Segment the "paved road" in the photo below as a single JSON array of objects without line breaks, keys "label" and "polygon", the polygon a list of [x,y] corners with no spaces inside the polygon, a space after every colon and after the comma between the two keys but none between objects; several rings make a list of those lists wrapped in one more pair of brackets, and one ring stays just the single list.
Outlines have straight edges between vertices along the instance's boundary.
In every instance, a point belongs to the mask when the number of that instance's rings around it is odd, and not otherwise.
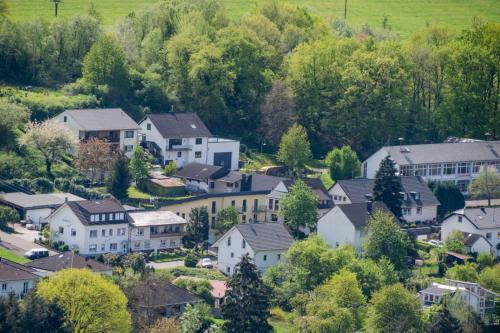
[{"label": "paved road", "polygon": [[164,262],[160,263],[151,262],[147,264],[149,267],[153,267],[155,269],[161,269],[172,268],[180,266],[184,266],[184,261],[181,260],[179,261]]},{"label": "paved road", "polygon": [[[38,231],[28,230],[16,223],[14,226],[15,233],[7,233],[0,230],[0,237],[2,246],[14,252],[19,255],[23,255],[27,251],[34,248],[44,248],[41,245],[34,243],[34,239],[38,236]],[[56,254],[56,252],[50,251],[50,255]]]}]

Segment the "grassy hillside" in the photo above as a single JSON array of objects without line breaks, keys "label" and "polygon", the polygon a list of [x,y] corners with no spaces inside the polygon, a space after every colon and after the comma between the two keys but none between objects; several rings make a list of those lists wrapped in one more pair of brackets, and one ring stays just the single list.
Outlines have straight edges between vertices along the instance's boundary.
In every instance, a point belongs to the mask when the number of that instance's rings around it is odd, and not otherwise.
[{"label": "grassy hillside", "polygon": [[[500,22],[500,9],[499,0],[361,0],[348,0],[348,19],[350,23],[357,25],[367,22],[373,26],[380,27],[384,16],[388,17],[388,22],[394,31],[399,32],[404,38],[412,32],[424,28],[426,24],[441,23],[460,28],[470,25],[473,18],[477,17],[489,22]],[[16,20],[27,20],[37,17],[48,19],[53,18],[53,5],[51,0],[6,0],[9,7],[9,16]],[[119,18],[124,16],[131,12],[159,0],[93,0],[94,4],[104,18],[104,24],[110,26]],[[344,9],[344,0],[288,0],[289,3],[300,4],[323,16],[329,18],[343,15]],[[221,0],[225,5],[230,15],[235,18],[251,11],[261,0]],[[60,16],[70,16],[76,13],[85,13],[91,0],[64,0],[59,9]]]}]

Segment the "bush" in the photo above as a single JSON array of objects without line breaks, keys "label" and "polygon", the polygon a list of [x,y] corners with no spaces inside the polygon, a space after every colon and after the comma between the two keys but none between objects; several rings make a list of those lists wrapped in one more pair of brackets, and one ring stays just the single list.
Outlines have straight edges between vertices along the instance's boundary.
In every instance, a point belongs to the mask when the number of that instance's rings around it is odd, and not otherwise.
[{"label": "bush", "polygon": [[11,223],[19,221],[19,216],[18,212],[14,209],[6,206],[0,205],[0,228],[2,228],[6,227],[8,223]]},{"label": "bush", "polygon": [[85,186],[90,186],[90,182],[86,179],[79,177],[75,177],[70,180],[60,178],[56,178],[54,182],[56,188],[62,191],[71,193],[89,200],[101,199],[110,198],[111,195],[102,193],[95,190],[86,188]]},{"label": "bush", "polygon": [[32,180],[31,183],[32,188],[37,192],[44,193],[49,193],[53,191],[54,189],[54,185],[48,178],[40,177]]},{"label": "bush", "polygon": [[51,243],[53,249],[58,250],[59,246],[59,245],[58,241],[53,241],[52,244]]},{"label": "bush", "polygon": [[477,263],[480,265],[481,269],[485,269],[484,268],[493,266],[495,263],[495,257],[493,254],[487,253],[479,253],[477,257]]},{"label": "bush", "polygon": [[60,251],[63,252],[69,251],[69,246],[67,244],[63,244],[60,248]]},{"label": "bush", "polygon": [[197,264],[199,260],[199,258],[195,253],[191,252],[187,254],[185,258],[184,263],[186,267],[196,267]]}]

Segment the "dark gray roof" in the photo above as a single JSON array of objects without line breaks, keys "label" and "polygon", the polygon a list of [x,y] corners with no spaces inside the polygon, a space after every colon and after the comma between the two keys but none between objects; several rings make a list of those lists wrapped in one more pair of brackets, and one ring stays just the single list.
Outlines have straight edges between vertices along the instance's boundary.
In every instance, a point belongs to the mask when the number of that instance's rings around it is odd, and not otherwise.
[{"label": "dark gray roof", "polygon": [[377,202],[372,202],[372,213],[369,212],[367,208],[367,203],[340,204],[336,205],[346,216],[356,228],[362,228],[366,227],[368,222],[371,218],[374,211],[380,210],[389,213],[394,216],[383,202]]},{"label": "dark gray roof", "polygon": [[155,279],[156,280],[142,281],[131,287],[125,288],[125,292],[131,307],[150,308],[155,308],[175,305],[190,304],[200,302],[201,299],[182,288],[176,286],[169,282],[163,280]]},{"label": "dark gray roof", "polygon": [[450,162],[494,160],[500,160],[500,141],[477,141],[475,142],[441,143],[433,144],[410,145],[401,146],[388,146],[383,148],[398,165],[419,164]]},{"label": "dark gray roof", "polygon": [[230,171],[229,173],[224,176],[217,179],[219,181],[223,182],[232,183],[240,181],[242,178],[242,173],[235,171]]},{"label": "dark gray roof", "polygon": [[241,234],[250,247],[255,251],[278,250],[286,250],[291,246],[293,239],[286,227],[281,223],[258,223],[254,224],[237,224],[235,227]]},{"label": "dark gray roof", "polygon": [[30,267],[15,263],[6,259],[0,257],[0,281],[9,281],[28,280],[32,280],[40,278],[34,274],[35,270]]},{"label": "dark gray roof", "polygon": [[67,110],[64,112],[71,116],[80,127],[84,130],[114,130],[139,129],[138,125],[132,118],[127,115],[127,113],[120,108],[111,108],[107,109],[73,109]]},{"label": "dark gray roof", "polygon": [[211,133],[196,113],[165,113],[163,114],[149,114],[147,116],[164,138],[182,138],[205,137],[212,137]]},{"label": "dark gray roof", "polygon": [[483,236],[478,234],[472,233],[463,232],[464,238],[464,245],[468,246],[469,247],[473,246],[480,238],[484,238],[486,241],[486,242],[490,243],[490,246],[492,246],[490,242]]},{"label": "dark gray roof", "polygon": [[[439,205],[439,202],[424,180],[420,177],[416,176],[410,177],[400,177],[403,189],[408,195],[408,199],[403,202],[403,205],[408,207],[417,206]],[[372,190],[374,185],[374,179],[369,179],[359,178],[361,179],[339,180],[337,183],[343,190],[352,203],[364,203],[367,199],[365,194],[372,194]],[[420,199],[416,200],[411,194],[411,192],[416,192],[420,193]]]},{"label": "dark gray roof", "polygon": [[465,208],[461,210],[454,212],[454,214],[463,215],[472,223],[479,229],[500,228],[500,207],[485,207],[481,208]]},{"label": "dark gray roof", "polygon": [[220,177],[227,173],[228,171],[224,169],[220,166],[216,166],[212,165],[196,163],[191,163],[184,166],[176,172],[177,177],[190,179],[199,180],[215,179]]},{"label": "dark gray roof", "polygon": [[[302,180],[317,194],[318,198],[318,200],[323,200],[330,201],[331,199],[330,195],[329,195],[328,191],[321,180],[318,178],[307,178]],[[287,179],[283,181],[284,185],[289,189],[295,181],[288,179]]]},{"label": "dark gray roof", "polygon": [[[85,225],[113,224],[119,224],[128,223],[128,215],[122,205],[115,199],[107,199],[103,200],[88,200],[76,202],[71,202],[65,203],[75,214],[81,222]],[[124,213],[124,220],[115,220],[113,216],[113,220],[108,220],[108,213]],[[91,214],[105,214],[106,221],[102,221],[101,219],[97,222],[91,221]]]},{"label": "dark gray roof", "polygon": [[70,193],[61,193],[39,194],[35,194],[31,195],[20,192],[14,192],[12,193],[6,193],[0,194],[0,202],[7,204],[7,205],[25,209],[34,208],[56,208],[64,203],[66,198],[70,201],[81,201],[86,199],[77,196]]},{"label": "dark gray roof", "polygon": [[251,173],[253,174],[249,174],[252,176],[251,187],[251,191],[270,191],[278,185],[281,181],[285,180],[285,178],[273,176],[264,175],[255,173]]},{"label": "dark gray roof", "polygon": [[112,271],[113,268],[104,264],[89,258],[86,258],[75,253],[71,251],[68,251],[63,253],[52,256],[47,257],[33,260],[25,265],[34,268],[53,272],[58,271],[64,269],[72,268],[76,268],[80,269],[85,268],[89,269],[95,272],[101,272]]}]

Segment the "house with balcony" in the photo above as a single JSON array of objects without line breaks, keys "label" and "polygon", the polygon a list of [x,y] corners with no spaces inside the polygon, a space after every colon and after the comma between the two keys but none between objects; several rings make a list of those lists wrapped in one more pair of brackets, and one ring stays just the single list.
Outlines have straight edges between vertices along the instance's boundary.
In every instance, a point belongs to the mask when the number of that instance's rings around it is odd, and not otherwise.
[{"label": "house with balcony", "polygon": [[66,202],[52,213],[47,219],[50,227],[50,231],[54,240],[68,245],[70,249],[78,250],[80,255],[89,256],[93,256],[110,252],[120,254],[128,252],[129,238],[129,218],[126,210],[116,199],[106,199],[104,200],[86,200],[82,201]]},{"label": "house with balcony", "polygon": [[126,112],[119,108],[111,108],[107,109],[76,109],[66,110],[54,118],[65,124],[74,134],[80,141],[85,141],[94,138],[103,140],[111,145],[115,149],[123,151],[126,156],[130,157],[134,146],[138,143],[138,136],[140,128],[134,120],[126,114]]},{"label": "house with balcony", "polygon": [[[403,189],[401,196],[403,198],[402,207],[402,218],[407,222],[413,223],[419,221],[434,221],[437,217],[437,210],[440,203],[434,195],[423,178],[416,176],[411,176],[407,177],[400,177],[400,181]],[[374,183],[374,179],[357,178],[359,179],[340,180],[335,183],[328,191],[335,204],[365,203],[367,199],[372,196]]]},{"label": "house with balcony", "polygon": [[150,251],[167,250],[180,248],[182,244],[182,237],[188,221],[183,218],[170,211],[144,211],[142,212],[133,212],[129,213],[130,221],[130,249],[133,251]]},{"label": "house with balcony", "polygon": [[179,168],[194,162],[201,164],[205,164],[219,166],[229,170],[234,170],[238,169],[239,156],[239,141],[214,137],[207,127],[195,113],[165,113],[163,114],[149,114],[139,123],[141,130],[141,144],[163,165],[167,164],[173,160]]},{"label": "house with balcony", "polygon": [[388,156],[395,162],[401,176],[420,176],[426,181],[447,181],[454,182],[460,189],[463,193],[467,193],[470,182],[477,177],[482,167],[494,167],[500,173],[500,141],[474,141],[446,143],[412,145],[390,146],[382,147],[362,163],[362,175],[364,178],[373,179],[383,159]]}]

